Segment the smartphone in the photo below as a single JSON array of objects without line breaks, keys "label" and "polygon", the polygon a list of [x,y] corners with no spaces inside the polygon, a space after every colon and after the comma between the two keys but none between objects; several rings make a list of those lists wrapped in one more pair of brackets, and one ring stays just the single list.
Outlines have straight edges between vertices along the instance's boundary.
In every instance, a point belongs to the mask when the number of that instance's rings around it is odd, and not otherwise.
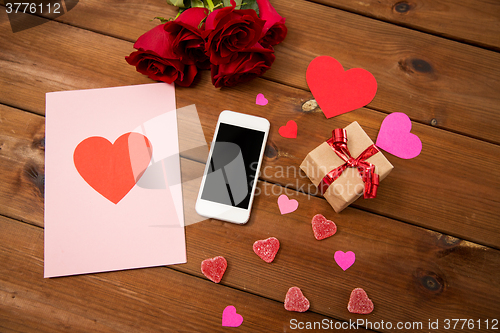
[{"label": "smartphone", "polygon": [[267,119],[226,110],[220,114],[214,134],[196,203],[196,210],[198,214],[207,217],[240,224],[246,223],[249,219],[260,169],[271,123]]}]

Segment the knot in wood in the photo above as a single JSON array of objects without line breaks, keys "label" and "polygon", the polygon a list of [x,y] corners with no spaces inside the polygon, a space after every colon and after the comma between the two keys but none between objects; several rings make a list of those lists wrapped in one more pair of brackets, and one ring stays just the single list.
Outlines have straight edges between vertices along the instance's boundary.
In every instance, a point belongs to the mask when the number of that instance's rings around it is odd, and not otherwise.
[{"label": "knot in wood", "polygon": [[441,294],[443,291],[445,286],[444,279],[437,274],[429,271],[425,271],[421,269],[417,269],[414,276],[418,285],[419,285],[421,289],[436,295]]},{"label": "knot in wood", "polygon": [[399,13],[407,13],[411,8],[410,4],[404,1],[400,2],[399,2],[394,5],[394,10]]}]

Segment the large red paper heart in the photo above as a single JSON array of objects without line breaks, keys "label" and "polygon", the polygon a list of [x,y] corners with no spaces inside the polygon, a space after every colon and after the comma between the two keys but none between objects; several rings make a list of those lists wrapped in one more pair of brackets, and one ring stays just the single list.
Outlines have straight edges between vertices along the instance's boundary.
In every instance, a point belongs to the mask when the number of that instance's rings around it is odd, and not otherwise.
[{"label": "large red paper heart", "polygon": [[320,56],[312,60],[307,69],[306,78],[309,87],[318,104],[327,118],[330,118],[344,113],[349,112],[369,104],[375,96],[377,89],[377,82],[373,75],[365,69],[355,68],[345,71],[340,63],[334,58],[327,56]]},{"label": "large red paper heart", "polygon": [[84,180],[95,190],[109,200],[116,204],[131,190],[147,168],[151,159],[152,153],[152,146],[149,140],[141,134],[132,132],[124,134],[117,139],[114,144],[102,137],[90,137],[80,142],[75,149],[73,157],[75,166],[77,170]]}]

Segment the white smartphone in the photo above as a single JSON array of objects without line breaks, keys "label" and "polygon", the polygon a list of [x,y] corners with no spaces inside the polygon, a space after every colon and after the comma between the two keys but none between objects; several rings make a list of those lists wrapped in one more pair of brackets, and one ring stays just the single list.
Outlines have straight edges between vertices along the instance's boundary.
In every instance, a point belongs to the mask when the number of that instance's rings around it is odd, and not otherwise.
[{"label": "white smartphone", "polygon": [[222,112],[219,117],[197,199],[196,206],[197,213],[203,216],[240,224],[246,223],[249,219],[257,182],[270,127],[270,123],[267,119],[226,110]]}]

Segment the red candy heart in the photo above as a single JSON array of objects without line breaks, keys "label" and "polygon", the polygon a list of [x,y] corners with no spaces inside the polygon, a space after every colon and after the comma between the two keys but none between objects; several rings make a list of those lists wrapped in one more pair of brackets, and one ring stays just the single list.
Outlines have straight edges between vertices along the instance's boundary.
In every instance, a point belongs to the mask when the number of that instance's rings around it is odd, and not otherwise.
[{"label": "red candy heart", "polygon": [[271,237],[264,240],[259,240],[253,243],[253,248],[254,252],[262,259],[267,263],[271,263],[274,259],[279,249],[280,245],[279,241],[276,237]]},{"label": "red candy heart", "polygon": [[334,235],[336,233],[337,229],[336,225],[333,221],[327,220],[322,214],[318,214],[313,217],[312,222],[312,226],[315,238],[318,240],[321,240],[329,237]]},{"label": "red candy heart", "polygon": [[374,308],[373,302],[369,299],[366,292],[361,288],[356,288],[351,292],[350,299],[348,305],[348,311],[352,313],[363,314],[368,314],[372,312]]},{"label": "red candy heart", "polygon": [[308,299],[304,296],[300,288],[296,287],[291,287],[287,292],[284,304],[285,309],[289,311],[304,312],[308,310],[310,306]]},{"label": "red candy heart", "polygon": [[201,266],[201,271],[207,278],[216,283],[220,282],[224,274],[227,267],[227,262],[225,258],[221,256],[216,257],[212,258],[202,261]]}]

